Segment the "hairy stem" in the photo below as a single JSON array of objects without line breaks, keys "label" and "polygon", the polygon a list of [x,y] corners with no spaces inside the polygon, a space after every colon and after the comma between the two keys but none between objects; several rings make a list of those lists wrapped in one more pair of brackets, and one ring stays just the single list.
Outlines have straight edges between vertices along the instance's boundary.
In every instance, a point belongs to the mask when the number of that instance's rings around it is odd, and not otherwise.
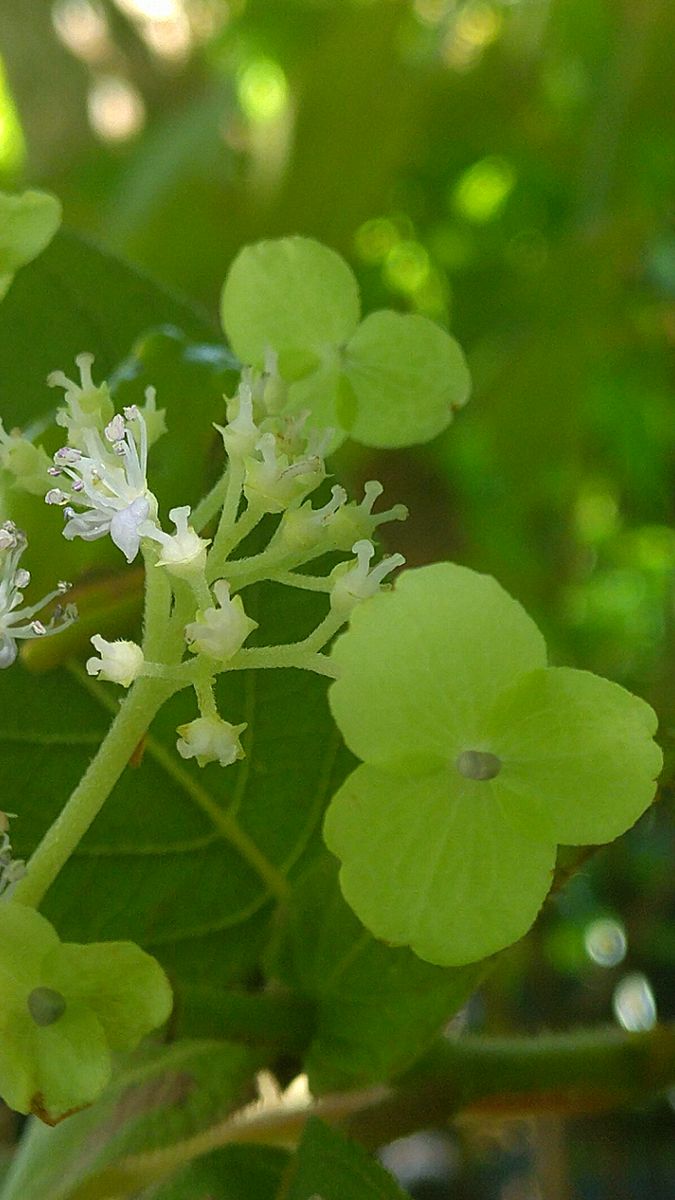
[{"label": "hairy stem", "polygon": [[135,683],[122,705],[96,755],[62,811],[46,833],[29,861],[26,874],[16,887],[13,898],[26,905],[38,906],[50,886],[75,849],[106,801],[158,710],[175,690],[175,684],[163,680],[142,678]]}]

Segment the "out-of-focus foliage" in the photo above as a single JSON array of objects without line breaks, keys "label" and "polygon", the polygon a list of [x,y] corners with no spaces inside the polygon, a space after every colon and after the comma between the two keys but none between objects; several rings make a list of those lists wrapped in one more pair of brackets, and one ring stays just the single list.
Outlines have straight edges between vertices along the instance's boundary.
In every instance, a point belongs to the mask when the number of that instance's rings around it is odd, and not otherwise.
[{"label": "out-of-focus foliage", "polygon": [[[0,187],[48,186],[63,199],[65,222],[215,310],[225,271],[244,242],[293,233],[316,237],[346,255],[359,277],[366,312],[387,305],[429,316],[451,329],[468,351],[475,383],[472,401],[441,440],[416,453],[353,451],[343,465],[355,476],[382,478],[393,498],[411,506],[411,520],[392,535],[412,565],[445,556],[493,574],[526,605],[546,633],[555,660],[602,672],[642,693],[658,709],[667,764],[663,799],[651,815],[562,894],[536,935],[507,955],[474,1018],[494,1029],[608,1019],[649,1023],[653,996],[661,1016],[670,1015],[675,942],[667,920],[673,908],[672,857],[675,841],[670,790],[675,732],[674,502],[675,172],[674,4],[668,0],[90,0],[2,0],[0,10]],[[632,1192],[648,1194],[634,1158]],[[580,1144],[576,1172],[592,1170]]]}]

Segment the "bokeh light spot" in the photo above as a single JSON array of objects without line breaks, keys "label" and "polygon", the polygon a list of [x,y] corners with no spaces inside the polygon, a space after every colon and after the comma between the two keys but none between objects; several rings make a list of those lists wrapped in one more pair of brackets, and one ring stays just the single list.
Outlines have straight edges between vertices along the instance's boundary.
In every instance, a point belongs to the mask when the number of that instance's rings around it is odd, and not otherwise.
[{"label": "bokeh light spot", "polygon": [[608,918],[601,918],[592,922],[586,929],[584,937],[584,945],[589,958],[599,966],[610,968],[619,964],[625,957],[627,946],[627,941],[624,928],[618,921]]},{"label": "bokeh light spot", "polygon": [[465,219],[478,224],[488,223],[499,215],[515,186],[516,174],[514,169],[505,159],[494,157],[487,157],[473,164],[462,174],[452,190],[451,199],[453,207]]},{"label": "bokeh light spot", "polygon": [[96,62],[110,52],[111,48],[108,25],[105,14],[99,5],[88,0],[60,0],[52,7],[52,23],[57,36],[62,43],[72,54],[86,62]]},{"label": "bokeh light spot", "polygon": [[592,544],[604,540],[616,532],[619,520],[619,511],[616,499],[607,484],[589,480],[581,489],[575,505],[575,522],[579,536],[583,542]]},{"label": "bokeh light spot", "polygon": [[385,278],[390,287],[405,294],[410,294],[415,292],[423,286],[429,277],[430,269],[430,263],[428,254],[424,246],[417,242],[410,240],[405,240],[394,246],[387,256],[384,265]]},{"label": "bokeh light spot", "polygon": [[21,125],[11,92],[7,83],[2,59],[0,59],[0,172],[6,176],[12,176],[19,172],[25,156],[25,144]]},{"label": "bokeh light spot", "polygon": [[111,142],[124,142],[140,131],[145,121],[145,107],[141,95],[129,81],[117,76],[101,76],[94,83],[90,90],[87,103],[90,124],[93,130],[101,140]]},{"label": "bokeh light spot", "polygon": [[656,1001],[650,984],[646,976],[640,973],[633,973],[624,977],[616,987],[613,997],[613,1008],[616,1019],[623,1028],[630,1032],[646,1031],[653,1028],[657,1020]]},{"label": "bokeh light spot", "polygon": [[261,57],[248,62],[239,72],[237,78],[237,98],[244,115],[253,123],[260,124],[270,122],[281,116],[288,104],[289,94],[288,81],[280,64],[269,58]]},{"label": "bokeh light spot", "polygon": [[384,217],[376,217],[366,221],[357,229],[354,241],[356,253],[361,260],[370,264],[379,264],[383,263],[393,248],[400,240],[400,233],[394,221]]}]

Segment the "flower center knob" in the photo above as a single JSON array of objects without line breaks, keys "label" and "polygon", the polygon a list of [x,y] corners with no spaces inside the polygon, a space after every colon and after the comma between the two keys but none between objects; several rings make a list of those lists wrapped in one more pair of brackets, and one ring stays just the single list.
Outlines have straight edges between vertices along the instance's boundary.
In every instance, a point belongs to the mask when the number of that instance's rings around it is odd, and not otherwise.
[{"label": "flower center knob", "polygon": [[61,1018],[66,1008],[66,1001],[62,994],[55,990],[48,987],[37,987],[30,992],[27,999],[27,1006],[30,1014],[36,1024],[42,1028],[53,1024]]},{"label": "flower center knob", "polygon": [[502,767],[502,760],[492,752],[472,750],[466,750],[459,754],[456,760],[456,767],[460,774],[469,779],[485,781],[495,778],[499,773]]}]

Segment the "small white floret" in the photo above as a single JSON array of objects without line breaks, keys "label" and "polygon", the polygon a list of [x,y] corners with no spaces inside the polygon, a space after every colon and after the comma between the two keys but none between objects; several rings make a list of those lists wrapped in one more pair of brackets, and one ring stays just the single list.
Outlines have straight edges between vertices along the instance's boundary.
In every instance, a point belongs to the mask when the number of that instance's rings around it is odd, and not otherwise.
[{"label": "small white floret", "polygon": [[348,616],[356,605],[377,593],[384,578],[392,571],[405,563],[405,558],[400,554],[395,554],[382,559],[371,571],[370,564],[375,554],[375,548],[372,542],[360,539],[352,548],[357,557],[355,563],[340,564],[332,573],[333,584],[330,595],[331,609],[339,615]]},{"label": "small white floret", "polygon": [[188,578],[192,575],[203,573],[206,561],[206,554],[210,539],[202,539],[188,522],[191,509],[188,505],[171,509],[168,515],[176,528],[176,534],[168,535],[152,522],[142,525],[140,531],[143,536],[147,536],[161,545],[162,551],[156,565],[165,567],[170,573],[182,578]]},{"label": "small white floret", "polygon": [[130,687],[142,672],[144,661],[143,650],[133,641],[119,640],[109,642],[97,633],[90,640],[101,657],[90,657],[86,663],[87,673],[102,680],[117,683],[126,688]]},{"label": "small white floret", "polygon": [[195,758],[200,768],[211,762],[218,762],[222,767],[227,766],[244,757],[244,752],[238,736],[246,729],[246,724],[234,726],[217,716],[198,718],[177,728],[178,735],[177,750],[183,759]]},{"label": "small white floret", "polygon": [[190,649],[195,653],[205,654],[221,662],[228,662],[242,646],[249,635],[259,624],[246,615],[240,595],[230,598],[230,588],[227,580],[221,579],[214,584],[213,591],[216,597],[218,607],[210,607],[196,614],[196,620],[185,627],[185,637]]}]

